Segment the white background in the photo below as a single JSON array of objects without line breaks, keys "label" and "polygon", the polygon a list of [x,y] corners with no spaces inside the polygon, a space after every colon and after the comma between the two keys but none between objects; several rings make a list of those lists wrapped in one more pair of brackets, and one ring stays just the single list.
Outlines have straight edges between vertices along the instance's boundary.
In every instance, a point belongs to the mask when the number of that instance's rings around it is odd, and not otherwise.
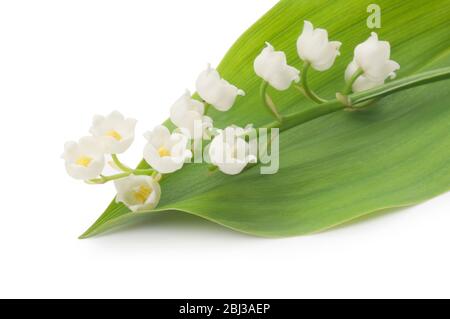
[{"label": "white background", "polygon": [[106,114],[115,109],[139,120],[137,141],[126,158],[132,165],[141,157],[142,133],[167,118],[170,105],[187,88],[193,89],[195,78],[209,61],[215,66],[238,36],[277,1],[273,0],[119,1],[0,1],[0,128],[1,146],[0,297],[148,297],[167,298],[264,297],[268,298],[333,297],[450,297],[450,213],[450,195],[446,194],[424,204],[312,236],[272,240],[244,236],[191,216],[171,215],[156,217],[145,224],[98,238],[80,241],[76,238],[101,212],[114,194],[112,185],[94,187],[72,180],[65,174],[60,156],[65,141],[78,138],[87,132],[93,113]]}]

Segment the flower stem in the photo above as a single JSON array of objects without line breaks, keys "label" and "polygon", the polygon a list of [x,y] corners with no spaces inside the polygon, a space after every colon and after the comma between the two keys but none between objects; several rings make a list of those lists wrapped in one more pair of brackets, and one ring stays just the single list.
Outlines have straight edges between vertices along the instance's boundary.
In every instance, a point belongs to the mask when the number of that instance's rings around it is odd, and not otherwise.
[{"label": "flower stem", "polygon": [[95,179],[93,179],[86,181],[87,183],[92,184],[104,184],[110,181],[111,181],[126,177],[133,174],[134,175],[147,175],[149,176],[156,172],[155,171],[155,170],[150,168],[146,169],[133,169],[127,166],[120,161],[117,155],[118,154],[111,154],[112,159],[117,168],[121,170],[124,173],[114,174],[116,175],[106,176],[100,175],[100,177]]},{"label": "flower stem", "polygon": [[308,71],[310,67],[310,63],[306,62],[305,63],[302,70],[301,77],[301,86],[303,90],[300,88],[296,86],[299,90],[305,94],[309,99],[319,104],[325,103],[329,101],[323,99],[316,94],[315,92],[310,89],[307,78]]},{"label": "flower stem", "polygon": [[450,79],[450,67],[446,67],[415,75],[391,82],[369,90],[351,94],[345,97],[347,102],[345,105],[340,99],[336,99],[309,109],[289,114],[284,116],[282,125],[278,122],[273,122],[263,126],[269,129],[272,128],[278,128],[283,131],[310,121],[322,116],[346,109],[350,104],[354,109],[363,108],[367,104],[354,105],[356,104],[365,102],[393,94],[414,87],[438,81]]},{"label": "flower stem", "polygon": [[128,176],[132,173],[119,173],[121,174],[117,174],[109,176],[105,176],[101,175],[100,177],[95,179],[87,180],[86,183],[91,184],[104,184],[110,181],[111,181],[123,178]]},{"label": "flower stem", "polygon": [[204,115],[207,115],[208,111],[209,111],[211,104],[205,102],[204,105]]},{"label": "flower stem", "polygon": [[149,175],[149,176],[154,174],[156,171],[153,169],[136,169],[132,171],[131,174],[138,175]]},{"label": "flower stem", "polygon": [[114,163],[117,167],[118,168],[124,172],[132,172],[133,170],[124,164],[118,159],[117,154],[111,154],[112,159]]},{"label": "flower stem", "polygon": [[108,176],[100,175],[100,177],[95,179],[87,180],[86,183],[91,184],[104,184],[108,182],[127,177],[131,175],[145,175],[152,176],[156,172],[152,169],[136,169],[134,170],[129,171],[131,172],[126,172]]},{"label": "flower stem", "polygon": [[[381,86],[376,87],[371,89],[353,94],[348,97],[349,101],[352,105],[358,104],[375,98],[379,98],[390,95],[397,92],[411,88],[443,80],[450,79],[450,67],[445,67],[421,73],[411,76],[397,80],[389,82]],[[354,106],[358,109],[358,105]]]},{"label": "flower stem", "polygon": [[276,118],[278,123],[282,123],[283,119],[283,118],[278,111],[276,106],[275,104],[267,92],[267,90],[269,83],[263,80],[260,89],[260,96],[264,104],[270,113],[272,115]]},{"label": "flower stem", "polygon": [[150,168],[146,169],[133,169],[127,166],[121,162],[118,158],[116,154],[111,154],[112,158],[116,166],[121,170],[127,173],[132,173],[136,175],[151,175],[155,170]]},{"label": "flower stem", "polygon": [[346,96],[352,92],[352,87],[354,83],[360,76],[364,74],[364,71],[360,68],[358,68],[346,84],[346,85],[342,93],[342,95]]},{"label": "flower stem", "polygon": [[265,126],[265,127],[269,129],[274,128],[279,128],[280,132],[305,123],[315,119],[322,116],[342,110],[346,107],[343,104],[336,100],[334,100],[329,102],[304,110],[297,112],[292,113],[288,115],[285,115],[283,124],[281,125],[277,122],[272,122]]},{"label": "flower stem", "polygon": [[[379,87],[345,96],[339,93],[337,94],[335,99],[311,108],[293,113],[283,116],[283,124],[278,121],[269,123],[263,127],[268,129],[275,128],[279,128],[280,133],[294,127],[332,113],[350,108],[355,110],[370,105],[372,100],[379,98],[404,90],[417,86],[426,84],[442,80],[450,79],[450,67],[446,67],[412,76],[388,83]],[[255,163],[247,166],[246,170],[258,165]],[[363,103],[355,106],[354,103]],[[358,77],[354,75],[355,79]]]},{"label": "flower stem", "polygon": [[294,84],[293,87],[298,90],[301,94],[306,96],[306,93],[302,86],[298,84]]}]

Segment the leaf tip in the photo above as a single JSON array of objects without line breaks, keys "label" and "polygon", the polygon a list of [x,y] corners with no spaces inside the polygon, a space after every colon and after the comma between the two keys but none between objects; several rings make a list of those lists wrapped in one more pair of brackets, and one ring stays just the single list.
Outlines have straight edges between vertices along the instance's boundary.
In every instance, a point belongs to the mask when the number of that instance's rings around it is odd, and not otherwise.
[{"label": "leaf tip", "polygon": [[87,230],[79,236],[78,235],[78,239],[82,240],[85,239],[92,237],[92,233],[90,229]]}]

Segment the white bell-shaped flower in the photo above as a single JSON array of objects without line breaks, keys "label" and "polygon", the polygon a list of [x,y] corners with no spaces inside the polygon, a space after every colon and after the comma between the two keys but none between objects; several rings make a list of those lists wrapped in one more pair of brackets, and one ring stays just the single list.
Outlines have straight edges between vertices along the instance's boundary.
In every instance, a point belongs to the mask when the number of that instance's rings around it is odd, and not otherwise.
[{"label": "white bell-shaped flower", "polygon": [[[378,86],[384,84],[384,80],[378,81],[374,81],[368,78],[364,75],[360,75],[355,81],[352,85],[352,88],[353,92],[358,92],[370,89]],[[345,72],[345,79],[347,83],[357,71],[358,69],[358,65],[353,60],[348,66]]]},{"label": "white bell-shaped flower", "polygon": [[117,192],[116,202],[123,202],[132,212],[147,211],[156,208],[159,202],[161,195],[161,189],[159,184],[152,176],[140,176],[130,175],[130,176],[114,181]]},{"label": "white bell-shaped flower", "polygon": [[183,127],[183,124],[185,124],[185,115],[189,112],[193,112],[201,116],[204,114],[205,107],[203,103],[197,100],[191,98],[191,95],[189,91],[187,91],[172,105],[170,112],[170,118],[173,123],[178,127]]},{"label": "white bell-shaped flower", "polygon": [[65,161],[66,172],[73,178],[81,180],[89,180],[98,177],[101,173],[105,165],[105,159],[103,150],[103,146],[99,139],[91,136],[80,138],[78,143],[73,141],[65,143],[63,156],[62,157]]},{"label": "white bell-shaped flower", "polygon": [[245,96],[245,92],[239,89],[235,86],[229,83],[225,80],[221,78],[218,72],[209,65],[208,64],[208,68],[200,74],[196,82],[196,88],[197,92],[203,100],[212,105],[219,111],[228,111],[233,105],[238,95]]},{"label": "white bell-shaped flower", "polygon": [[336,58],[340,54],[339,50],[341,46],[341,42],[328,40],[328,33],[325,29],[317,28],[315,30],[312,23],[308,21],[304,21],[304,26],[303,31],[297,41],[297,50],[300,57],[303,61],[310,63],[313,68],[318,71],[325,71],[332,67]]},{"label": "white bell-shaped flower", "polygon": [[386,41],[379,41],[376,33],[372,32],[370,37],[364,42],[360,44],[355,48],[353,61],[358,67],[364,71],[364,76],[369,80],[373,82],[384,82],[388,77],[393,78],[395,77],[395,71],[401,68],[397,62],[390,60],[390,44]]},{"label": "white bell-shaped flower", "polygon": [[209,117],[204,115],[205,108],[203,103],[191,98],[190,92],[186,90],[186,93],[177,100],[171,108],[170,113],[170,118],[173,124],[175,124],[178,128],[186,130],[189,134],[189,137],[193,139],[200,139],[208,135],[208,131],[212,126],[212,119]]},{"label": "white bell-shaped flower", "polygon": [[254,61],[254,69],[256,74],[267,82],[276,89],[282,91],[288,89],[293,81],[298,83],[300,80],[300,71],[293,67],[287,64],[287,59],[285,53],[281,51],[275,51],[273,46],[266,42],[266,46]]},{"label": "white bell-shaped flower", "polygon": [[233,127],[228,127],[215,137],[209,146],[209,158],[212,164],[216,165],[219,169],[222,172],[229,175],[235,175],[241,173],[248,163],[256,161],[256,154],[250,154],[251,151],[248,142],[246,142],[243,136],[245,134],[245,130],[241,128],[231,126]]},{"label": "white bell-shaped flower", "polygon": [[152,168],[161,173],[171,173],[181,169],[186,159],[192,157],[192,153],[188,148],[188,137],[186,134],[178,133],[173,133],[171,134],[168,128],[164,126],[157,126],[153,131],[148,132],[144,135],[148,142],[144,149],[144,158],[146,161]]},{"label": "white bell-shaped flower", "polygon": [[131,118],[125,119],[121,113],[115,111],[105,117],[98,115],[94,116],[93,122],[89,132],[94,136],[100,138],[104,145],[105,153],[110,154],[119,154],[125,152],[131,145],[134,139],[135,133],[136,120]]}]

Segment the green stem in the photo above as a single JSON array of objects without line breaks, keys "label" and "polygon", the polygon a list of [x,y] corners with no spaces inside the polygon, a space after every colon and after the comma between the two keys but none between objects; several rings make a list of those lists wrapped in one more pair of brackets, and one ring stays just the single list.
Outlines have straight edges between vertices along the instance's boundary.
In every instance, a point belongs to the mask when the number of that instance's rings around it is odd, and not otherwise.
[{"label": "green stem", "polygon": [[[390,82],[384,85],[368,90],[352,94],[346,97],[347,101],[352,105],[368,101],[379,98],[414,87],[431,83],[438,81],[450,79],[450,67],[444,67],[446,68],[437,69]],[[319,117],[339,111],[347,108],[348,104],[343,104],[341,100],[336,99],[302,111],[283,116],[284,121],[282,125],[278,122],[273,122],[266,125],[263,127],[270,128],[278,128],[282,131],[289,129],[295,126],[303,124]],[[358,105],[353,107],[357,109]]]},{"label": "green stem", "polygon": [[319,104],[325,103],[329,101],[323,99],[317,95],[314,91],[310,89],[307,78],[308,71],[310,67],[310,63],[306,62],[305,61],[301,74],[301,84],[303,89],[303,93],[311,100]]},{"label": "green stem", "polygon": [[[397,92],[418,86],[431,83],[438,81],[445,80],[450,78],[450,67],[445,67],[425,72],[397,80],[389,82],[381,86],[371,89],[353,94],[348,97],[349,102],[353,105],[361,103],[375,98],[379,98],[387,96]],[[357,109],[358,105],[355,106]]]},{"label": "green stem", "polygon": [[132,172],[133,170],[124,164],[118,159],[117,154],[112,154],[111,156],[114,163],[117,167],[118,168],[124,172]]},{"label": "green stem", "polygon": [[207,115],[208,111],[209,111],[211,104],[205,102],[204,105],[204,115]]},{"label": "green stem", "polygon": [[116,154],[112,154],[111,156],[116,166],[121,170],[126,173],[131,173],[137,175],[151,175],[151,174],[156,171],[152,169],[151,168],[147,169],[133,169],[127,166],[121,162],[118,158]]},{"label": "green stem", "polygon": [[306,96],[306,93],[302,86],[298,84],[294,84],[293,87],[298,90],[301,94]]},{"label": "green stem", "polygon": [[357,70],[352,76],[346,84],[346,85],[342,93],[342,95],[346,96],[350,94],[352,92],[352,88],[354,83],[357,79],[359,77],[364,74],[364,71],[360,68],[357,69]]},{"label": "green stem", "polygon": [[[450,79],[450,67],[443,68],[423,73],[398,80],[389,83],[373,89],[360,92],[345,96],[339,93],[336,95],[337,99],[323,103],[317,106],[287,115],[283,116],[283,124],[278,121],[269,123],[263,127],[268,129],[275,128],[279,128],[281,132],[313,120],[319,117],[324,116],[339,111],[350,108],[357,110],[358,106],[353,107],[353,103],[362,103],[366,106],[371,103],[363,103],[417,86],[435,82],[442,80]],[[356,72],[349,83],[354,82],[358,76]],[[256,164],[246,166],[246,170],[257,165]],[[349,85],[351,89],[352,84]]]},{"label": "green stem", "polygon": [[152,169],[138,169],[127,172],[126,172],[108,176],[101,175],[99,178],[93,179],[86,181],[89,184],[104,184],[108,182],[127,177],[131,175],[146,175],[151,176],[156,172]]},{"label": "green stem", "polygon": [[305,110],[297,112],[292,113],[288,115],[284,116],[284,120],[282,125],[276,121],[268,124],[269,125],[263,126],[269,129],[274,128],[279,128],[281,132],[310,121],[322,116],[342,110],[346,107],[343,104],[336,100],[333,100]]},{"label": "green stem", "polygon": [[268,96],[267,90],[269,83],[263,80],[260,89],[260,96],[264,104],[270,113],[272,115],[276,118],[278,123],[282,123],[283,119],[283,118],[278,111],[276,106],[275,104],[269,95]]},{"label": "green stem", "polygon": [[109,176],[104,176],[102,175],[101,177],[94,179],[93,179],[86,181],[89,184],[104,184],[108,182],[126,177],[127,177],[132,174],[130,173],[119,173],[121,174],[117,174]]},{"label": "green stem", "polygon": [[88,183],[93,184],[102,184],[115,180],[126,177],[133,174],[134,175],[148,175],[148,176],[152,175],[155,171],[155,170],[150,168],[148,169],[133,169],[127,166],[120,161],[117,155],[118,154],[111,154],[112,159],[117,168],[124,172],[122,173],[121,173],[109,176],[105,176],[101,175],[101,177],[96,179],[94,179],[87,181]]},{"label": "green stem", "polygon": [[131,174],[138,175],[149,175],[149,176],[156,172],[154,169],[136,169],[132,171]]}]

